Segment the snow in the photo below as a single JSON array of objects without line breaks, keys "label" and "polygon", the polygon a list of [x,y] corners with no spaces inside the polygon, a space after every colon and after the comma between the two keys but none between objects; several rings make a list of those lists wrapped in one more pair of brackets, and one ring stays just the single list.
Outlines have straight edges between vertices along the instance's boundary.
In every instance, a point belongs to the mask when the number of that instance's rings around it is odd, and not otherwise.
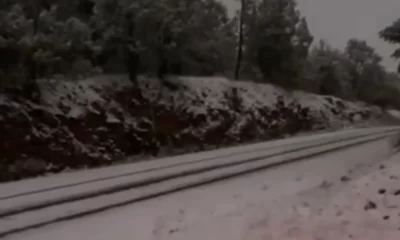
[{"label": "snow", "polygon": [[[16,197],[2,199],[0,203],[0,209],[8,209],[5,211],[11,211],[23,209],[29,205],[40,203],[48,204],[53,201],[68,198],[84,192],[86,194],[96,193],[106,188],[119,188],[122,186],[127,190],[99,196],[94,199],[86,199],[81,196],[79,201],[69,201],[63,204],[52,206],[52,205],[39,211],[33,211],[7,218],[0,221],[0,233],[16,228],[22,228],[44,222],[54,221],[55,219],[68,217],[72,214],[81,214],[90,211],[94,211],[112,206],[118,206],[157,194],[172,191],[180,188],[194,185],[206,181],[217,179],[223,176],[229,176],[234,175],[285,161],[288,161],[311,155],[317,152],[339,147],[347,146],[360,141],[359,139],[351,139],[352,134],[346,134],[335,140],[347,139],[346,140],[324,146],[319,146],[313,147],[296,152],[290,151],[291,147],[295,148],[308,145],[320,144],[322,139],[311,141],[302,142],[288,146],[276,147],[268,151],[269,157],[264,159],[259,156],[265,156],[264,153],[251,152],[213,160],[205,164],[205,161],[198,162],[194,162],[190,165],[181,165],[170,168],[160,168],[153,171],[139,172],[125,176],[119,176],[104,182],[99,181],[82,184],[70,187],[72,189],[52,189],[48,191]],[[145,180],[146,176],[150,179],[157,177],[161,177],[167,174],[184,172],[190,169],[202,168],[203,167],[208,167],[213,169],[201,174],[189,175],[183,178],[175,178],[147,186],[126,189],[137,181],[135,180]],[[241,161],[244,159],[254,160],[245,164],[239,164],[219,169],[215,167],[225,164]],[[371,131],[362,131],[361,134],[366,135],[370,139],[374,139],[378,136],[370,136]],[[323,140],[323,142],[333,140],[329,138]],[[286,152],[278,155],[275,154],[282,151]]]},{"label": "snow", "polygon": [[[284,222],[291,222],[286,227],[290,229],[296,229],[296,239],[311,239],[310,237],[326,239],[344,239],[348,238],[357,239],[369,239],[373,240],[378,239],[399,239],[400,235],[400,231],[399,227],[400,221],[398,212],[400,202],[398,194],[399,189],[399,177],[400,165],[398,161],[400,159],[400,155],[395,155],[388,160],[369,166],[365,169],[365,173],[357,177],[348,184],[323,191],[323,190],[316,191],[311,194],[308,193],[300,195],[296,203],[292,200],[287,200],[285,204],[291,204],[293,207],[285,217]],[[302,206],[304,213],[294,214],[300,207],[302,201],[308,204]],[[287,235],[282,228],[279,232],[281,239],[286,239]],[[274,226],[269,226],[268,229],[274,228]]]},{"label": "snow", "polygon": [[[182,98],[174,97],[174,103],[178,106],[189,109],[187,111],[197,114],[207,113],[206,109],[209,108],[216,110],[221,109],[226,109],[229,103],[224,99],[232,94],[232,89],[236,88],[243,108],[244,109],[257,115],[258,113],[257,109],[274,108],[277,100],[277,96],[282,96],[286,104],[294,101],[310,108],[315,117],[323,114],[327,119],[327,125],[343,127],[347,124],[339,117],[332,113],[332,108],[337,108],[336,102],[342,103],[344,108],[342,113],[347,114],[353,112],[357,112],[369,109],[376,115],[381,115],[381,110],[360,102],[347,102],[335,97],[318,95],[313,94],[300,91],[288,92],[279,87],[269,84],[264,84],[247,81],[234,81],[221,77],[209,77],[205,78],[197,77],[181,77],[179,78],[172,78],[170,81],[178,85],[184,86],[184,90],[181,94]],[[162,91],[163,98],[168,99],[176,93]],[[355,116],[354,120],[359,121],[361,116]],[[332,99],[332,103],[326,99]]]},{"label": "snow", "polygon": [[[336,130],[350,125],[348,118],[349,113],[361,112],[366,110],[371,111],[373,107],[360,103],[342,102],[346,109],[339,115],[332,114],[332,108],[336,107],[329,99],[336,101],[341,100],[333,97],[316,95],[299,91],[288,92],[274,85],[257,83],[249,81],[235,81],[222,77],[194,77],[188,76],[176,77],[172,76],[167,79],[177,89],[172,89],[161,85],[160,80],[150,76],[139,76],[138,81],[144,97],[148,102],[141,104],[131,104],[126,100],[130,98],[135,101],[134,96],[130,97],[133,86],[126,75],[101,75],[77,81],[62,79],[42,79],[38,81],[42,93],[43,105],[37,105],[33,103],[19,103],[12,101],[5,96],[0,95],[0,106],[9,105],[14,110],[8,113],[11,118],[12,114],[25,116],[31,121],[29,113],[33,109],[39,109],[47,114],[51,120],[68,118],[73,119],[83,119],[90,114],[98,115],[98,120],[92,122],[103,124],[115,124],[122,125],[126,129],[143,130],[138,127],[138,121],[149,122],[147,111],[134,111],[133,109],[147,108],[153,106],[166,110],[167,115],[171,112],[177,113],[170,116],[173,121],[176,117],[183,121],[187,121],[191,118],[206,120],[199,126],[193,127],[190,123],[181,124],[184,129],[178,129],[176,134],[190,133],[187,135],[194,136],[199,135],[215,127],[220,127],[226,120],[227,115],[234,121],[227,134],[238,139],[238,132],[243,130],[243,126],[249,126],[255,118],[267,122],[262,113],[276,108],[277,97],[282,97],[286,104],[293,102],[297,102],[311,109],[312,118],[324,123],[326,128],[332,127]],[[102,154],[97,151],[96,146],[92,146],[89,140],[76,139],[71,131],[70,136],[78,153],[80,149],[85,150],[84,154],[100,156]],[[232,106],[233,89],[237,89],[237,95],[240,102],[241,111],[235,111]],[[47,136],[53,133],[45,128],[36,128],[35,135],[40,136]],[[379,111],[375,111],[373,117],[380,117]],[[315,128],[321,128],[319,122]],[[274,120],[278,125],[280,120]]]},{"label": "snow", "polygon": [[107,116],[106,121],[108,123],[120,123],[121,121],[112,114],[108,113],[106,114],[106,118]]},{"label": "snow", "polygon": [[70,118],[74,118],[76,119],[80,117],[83,117],[85,114],[85,109],[82,107],[78,107],[78,106],[74,108],[70,110],[70,111],[67,116]]},{"label": "snow", "polygon": [[[139,78],[140,87],[145,89],[145,97],[153,102],[178,111],[205,115],[207,121],[203,126],[208,128],[218,125],[220,118],[215,119],[219,111],[230,109],[229,97],[235,87],[236,88],[245,112],[244,116],[237,121],[237,127],[251,120],[247,113],[259,114],[259,109],[274,108],[278,96],[282,96],[286,103],[296,101],[311,108],[316,115],[327,116],[331,126],[336,120],[341,128],[344,125],[339,117],[335,116],[330,110],[334,103],[325,96],[319,96],[298,91],[293,93],[289,93],[273,85],[248,82],[233,81],[220,77],[207,78],[195,77],[188,77],[170,78],[170,82],[177,86],[177,90],[172,90],[165,87],[161,87],[160,82],[150,77],[143,76]],[[146,162],[130,165],[123,165],[77,173],[63,174],[46,178],[29,180],[8,184],[0,185],[0,209],[7,209],[37,202],[43,197],[37,193],[42,192],[47,200],[52,200],[62,192],[62,197],[90,190],[94,191],[104,187],[104,181],[111,179],[109,187],[116,184],[125,183],[126,179],[137,180],[146,175],[144,171],[151,171],[160,166],[167,168],[172,164],[192,163],[206,159],[211,160],[218,156],[226,156],[240,153],[244,156],[250,158],[256,156],[251,151],[260,151],[279,146],[300,144],[305,138],[296,138],[294,139],[258,144],[177,157],[161,159],[163,161]],[[86,79],[78,82],[70,81],[39,81],[44,97],[45,107],[39,105],[54,114],[62,114],[71,118],[80,118],[91,112],[98,114],[104,110],[107,123],[135,124],[135,120],[128,112],[124,112],[122,106],[112,97],[119,91],[126,90],[132,86],[128,79],[122,76],[100,76]],[[13,219],[23,224],[41,220],[45,220],[50,216],[62,216],[67,210],[72,213],[86,208],[90,209],[98,207],[110,200],[115,202],[149,193],[144,190],[140,189],[135,192],[125,192],[120,195],[105,196],[104,201],[95,203],[90,200],[80,203],[73,203],[62,208],[55,207],[47,209],[49,214],[42,216],[40,212],[33,212],[21,218]],[[75,137],[66,127],[65,131],[73,143],[76,149],[91,156],[102,156],[106,159],[110,159],[101,148],[80,142]],[[343,102],[346,112],[362,111],[371,108],[364,104]],[[34,128],[34,134],[45,137],[51,133],[51,128]],[[306,138],[318,142],[323,139],[323,135]],[[224,163],[240,160],[231,156],[224,159]],[[0,223],[0,228],[7,228],[7,224],[12,225],[12,221],[5,223]],[[171,185],[161,185],[156,188],[165,189]],[[29,117],[26,110],[20,109],[22,113]],[[181,131],[194,131],[191,127]],[[123,120],[119,119],[119,112],[123,115]],[[168,169],[163,173],[172,173]],[[340,99],[330,98],[335,101]],[[97,152],[91,152],[95,148]],[[236,131],[233,126],[231,130]],[[79,185],[78,189],[73,187]]]},{"label": "snow", "polygon": [[398,110],[392,109],[390,109],[386,111],[391,115],[391,116],[396,118],[399,119],[400,119],[400,111]]},{"label": "snow", "polygon": [[[346,126],[346,124],[343,120],[338,118],[331,110],[333,108],[337,108],[337,102],[343,104],[343,109],[341,110],[344,114],[348,114],[352,112],[356,112],[364,109],[368,107],[365,103],[359,102],[353,102],[343,101],[342,99],[332,96],[317,95],[301,91],[294,91],[294,99],[301,104],[310,108],[312,112],[316,115],[323,113],[324,116],[327,117],[327,123],[331,126],[335,128],[340,128]],[[369,108],[376,114],[378,115],[380,114],[379,110],[378,112],[370,106]],[[356,122],[361,120],[357,115],[354,119]],[[331,99],[331,102],[327,100],[327,98]]]},{"label": "snow", "polygon": [[[247,81],[235,81],[222,77],[194,77],[188,76],[176,77],[172,76],[168,78],[169,82],[177,86],[178,90],[170,90],[166,87],[162,87],[160,81],[154,78],[142,75],[139,79],[139,84],[143,91],[144,97],[157,104],[171,105],[177,110],[182,109],[194,114],[208,114],[208,109],[217,110],[227,110],[230,104],[226,98],[232,94],[232,89],[236,88],[243,108],[249,112],[254,112],[255,109],[262,109],[266,107],[274,107],[278,96],[282,96],[287,103],[296,101],[312,109],[314,113],[319,114],[321,110],[332,122],[337,117],[333,115],[330,109],[333,105],[327,101],[328,97],[336,101],[341,100],[330,96],[323,96],[297,91],[289,93],[279,87],[268,84],[264,84]],[[84,111],[99,112],[92,105],[105,106],[106,109],[116,108],[120,109],[119,104],[109,100],[109,96],[117,92],[133,86],[126,76],[122,75],[103,75],[79,81],[61,81],[55,80],[51,81],[45,80],[40,81],[43,97],[50,110],[55,114],[67,114],[68,117],[75,118],[84,115]],[[361,103],[343,102],[348,112],[366,109],[372,107]],[[60,104],[69,110],[66,113],[60,108]]]},{"label": "snow", "polygon": [[85,79],[81,81],[55,80],[50,81],[45,79],[39,80],[40,87],[42,91],[42,95],[44,102],[54,114],[61,114],[62,112],[59,106],[60,102],[64,106],[71,110],[67,111],[67,115],[73,118],[80,116],[82,116],[85,108],[89,108],[90,111],[97,112],[97,110],[92,108],[93,102],[101,105],[105,105],[109,102],[104,97],[104,92],[116,92],[132,85],[127,78],[117,75],[108,75],[106,76],[99,76]]},{"label": "snow", "polygon": [[[18,209],[37,203],[48,203],[54,200],[65,199],[74,196],[78,196],[83,193],[87,194],[96,193],[105,189],[114,189],[119,187],[132,185],[145,180],[153,179],[187,171],[193,169],[208,167],[213,168],[205,173],[193,175],[182,178],[176,178],[148,186],[138,187],[119,192],[112,194],[99,196],[94,199],[84,199],[74,202],[70,202],[41,210],[22,214],[23,215],[13,216],[12,220],[0,221],[0,232],[10,228],[22,227],[39,222],[44,222],[63,217],[68,216],[73,213],[81,213],[116,205],[122,204],[163,192],[167,192],[224,176],[232,175],[275,164],[293,160],[306,156],[312,155],[313,153],[339,147],[347,146],[359,141],[359,139],[351,140],[351,136],[346,135],[341,137],[342,141],[325,146],[319,146],[296,152],[291,152],[290,150],[309,145],[313,146],[319,142],[310,142],[305,145],[300,144],[283,147],[277,147],[268,151],[261,152],[253,152],[245,154],[238,154],[227,158],[215,159],[209,163],[197,162],[190,165],[177,166],[173,168],[159,169],[149,172],[140,172],[128,176],[112,179],[106,182],[96,182],[71,188],[44,192],[39,194],[23,196],[19,198],[15,198],[5,199],[0,202],[0,209],[5,209],[9,210]],[[248,160],[253,159],[253,161],[246,164],[240,164],[219,169],[217,167],[223,164],[228,164],[243,161],[244,159]],[[368,138],[376,138],[376,136],[368,136]],[[275,154],[285,152],[278,155]],[[261,156],[265,156],[264,160]]]},{"label": "snow", "polygon": [[[238,154],[254,154],[254,152],[267,151],[277,147],[284,146],[297,145],[307,141],[319,142],[325,138],[330,137],[334,137],[349,136],[360,133],[366,130],[358,129],[338,131],[334,133],[324,133],[307,136],[301,136],[292,138],[246,145],[222,149],[214,150],[198,153],[186,154],[174,157],[168,157],[155,160],[114,166],[75,172],[63,173],[43,178],[30,179],[21,181],[2,184],[0,186],[0,199],[8,198],[12,196],[32,193],[49,189],[60,188],[83,183],[90,182],[101,181],[148,171],[177,165],[191,163],[203,160],[225,157],[231,157]],[[367,131],[371,132],[387,128],[371,128]]]},{"label": "snow", "polygon": [[[399,239],[397,211],[390,210],[391,218],[387,221],[382,220],[382,216],[386,214],[384,204],[385,197],[377,194],[378,188],[386,187],[389,195],[396,189],[398,180],[390,180],[388,176],[398,174],[400,166],[396,161],[400,158],[399,154],[386,162],[387,169],[379,170],[379,165],[389,157],[389,146],[386,139],[335,153],[313,158],[306,161],[284,166],[234,179],[185,191],[138,203],[75,220],[56,224],[19,234],[11,235],[7,239],[26,239],[31,240],[58,239],[62,240],[77,239],[109,239],[122,240],[127,239],[156,240],[199,240],[207,239],[252,240],[277,239],[281,240],[298,239],[347,239],[351,233],[354,239]],[[379,210],[364,211],[366,199],[376,201]],[[400,203],[398,199],[388,196],[389,206]],[[349,183],[339,180],[345,175],[349,177]]]}]

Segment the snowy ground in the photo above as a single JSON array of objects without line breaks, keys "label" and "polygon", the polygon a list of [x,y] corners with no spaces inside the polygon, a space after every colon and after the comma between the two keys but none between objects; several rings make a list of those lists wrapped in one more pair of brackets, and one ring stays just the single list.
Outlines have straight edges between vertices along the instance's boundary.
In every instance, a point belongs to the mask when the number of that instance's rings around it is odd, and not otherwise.
[{"label": "snowy ground", "polygon": [[[400,220],[399,216],[400,196],[394,196],[397,190],[396,185],[399,181],[397,176],[400,171],[400,165],[396,161],[400,160],[400,155],[392,156],[387,139],[336,153],[318,157],[309,160],[222,182],[166,196],[69,222],[59,223],[45,228],[11,236],[7,239],[25,239],[42,240],[46,239],[75,240],[79,239],[120,240],[130,239],[151,240],[252,240],[277,239],[281,240],[292,239],[379,239],[400,239]],[[365,207],[373,208],[365,211]]]},{"label": "snowy ground", "polygon": [[[176,111],[183,110],[187,113],[198,114],[209,114],[210,108],[214,111],[221,110],[230,110],[229,101],[226,96],[230,95],[233,87],[237,89],[241,107],[247,111],[252,111],[259,115],[258,110],[267,107],[274,108],[277,101],[277,97],[281,96],[286,103],[294,101],[311,109],[313,115],[323,115],[330,124],[344,126],[349,123],[341,123],[338,115],[330,111],[339,105],[341,114],[347,114],[365,110],[369,110],[378,115],[382,114],[380,109],[362,102],[350,102],[332,96],[318,95],[300,91],[290,93],[279,87],[269,84],[256,83],[249,81],[235,81],[222,77],[194,77],[186,76],[170,78],[169,82],[173,84],[178,89],[172,90],[161,86],[159,80],[143,76],[138,79],[145,98],[158,105],[173,106]],[[40,86],[43,92],[46,109],[55,114],[65,114],[70,118],[79,118],[90,112],[98,113],[97,109],[93,107],[93,103],[103,107],[107,111],[108,121],[113,123],[121,121],[109,110],[125,111],[119,102],[113,100],[111,94],[128,89],[133,86],[126,76],[120,75],[106,75],[86,79],[79,82],[59,81],[43,81]],[[136,118],[124,112],[125,122],[136,123]],[[60,109],[60,104],[70,110]],[[353,121],[359,121],[355,115]]]}]

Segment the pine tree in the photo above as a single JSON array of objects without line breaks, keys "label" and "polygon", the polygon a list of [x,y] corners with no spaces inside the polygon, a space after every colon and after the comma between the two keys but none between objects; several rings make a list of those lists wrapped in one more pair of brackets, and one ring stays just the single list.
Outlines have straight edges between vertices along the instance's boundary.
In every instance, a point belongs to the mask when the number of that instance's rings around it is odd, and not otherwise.
[{"label": "pine tree", "polygon": [[[384,40],[392,44],[400,44],[400,19],[398,19],[391,25],[379,32],[380,37]],[[398,59],[400,58],[400,48],[398,48],[392,55],[393,58]],[[400,74],[400,64],[398,67],[398,71]]]},{"label": "pine tree", "polygon": [[359,90],[362,84],[363,78],[362,76],[368,66],[372,66],[379,65],[382,59],[375,51],[375,50],[364,41],[356,39],[350,39],[348,42],[345,50],[348,58],[350,60],[352,68],[351,69],[352,80],[351,83],[352,89],[356,97],[359,93]]},{"label": "pine tree", "polygon": [[310,33],[305,19],[301,19],[295,0],[263,0],[259,2],[255,1],[250,1],[247,8],[247,15],[249,18],[246,23],[246,57],[251,64],[257,66],[266,80],[287,87],[292,88],[296,86],[296,80],[301,75],[302,61],[306,59],[308,53],[308,49],[312,42],[312,37]]},{"label": "pine tree", "polygon": [[317,93],[327,95],[333,95],[345,98],[350,98],[352,95],[352,90],[349,85],[351,77],[350,74],[350,62],[345,53],[332,47],[325,40],[320,40],[319,44],[312,50],[309,57],[309,61],[311,64],[311,71],[312,79],[310,83],[312,89]]}]

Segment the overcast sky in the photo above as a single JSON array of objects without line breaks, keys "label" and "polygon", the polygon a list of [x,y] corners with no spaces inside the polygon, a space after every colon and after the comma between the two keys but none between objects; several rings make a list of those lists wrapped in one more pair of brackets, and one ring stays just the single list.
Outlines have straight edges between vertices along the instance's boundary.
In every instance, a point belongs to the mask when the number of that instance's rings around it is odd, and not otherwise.
[{"label": "overcast sky", "polygon": [[[400,17],[400,0],[297,0],[299,8],[303,16],[307,18],[311,32],[318,39],[322,38],[326,40],[335,47],[343,49],[346,43],[349,38],[357,38],[366,40],[371,46],[375,47],[380,54],[384,57],[384,65],[390,70],[394,71],[397,67],[396,63],[390,56],[396,47],[380,40],[377,32],[390,24]],[[227,5],[231,15],[239,7],[238,0],[220,0]]]}]

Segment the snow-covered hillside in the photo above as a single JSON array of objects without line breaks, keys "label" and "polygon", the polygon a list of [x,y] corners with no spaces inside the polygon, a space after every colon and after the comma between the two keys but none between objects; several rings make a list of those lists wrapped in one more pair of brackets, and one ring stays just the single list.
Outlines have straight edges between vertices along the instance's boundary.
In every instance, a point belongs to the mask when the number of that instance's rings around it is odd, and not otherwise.
[{"label": "snow-covered hillside", "polygon": [[207,78],[189,77],[170,78],[164,88],[156,78],[146,77],[139,78],[141,92],[136,90],[125,76],[101,76],[80,81],[44,80],[40,82],[43,97],[41,105],[4,93],[0,96],[0,180],[5,181],[72,169],[106,165],[125,160],[127,156],[157,156],[164,153],[173,154],[226,146],[253,141],[266,140],[283,137],[301,132],[349,126],[354,123],[379,117],[383,114],[379,108],[360,103],[347,102],[334,97],[317,95],[296,91],[290,93],[272,85],[247,82],[235,82],[224,78],[212,77]]}]

